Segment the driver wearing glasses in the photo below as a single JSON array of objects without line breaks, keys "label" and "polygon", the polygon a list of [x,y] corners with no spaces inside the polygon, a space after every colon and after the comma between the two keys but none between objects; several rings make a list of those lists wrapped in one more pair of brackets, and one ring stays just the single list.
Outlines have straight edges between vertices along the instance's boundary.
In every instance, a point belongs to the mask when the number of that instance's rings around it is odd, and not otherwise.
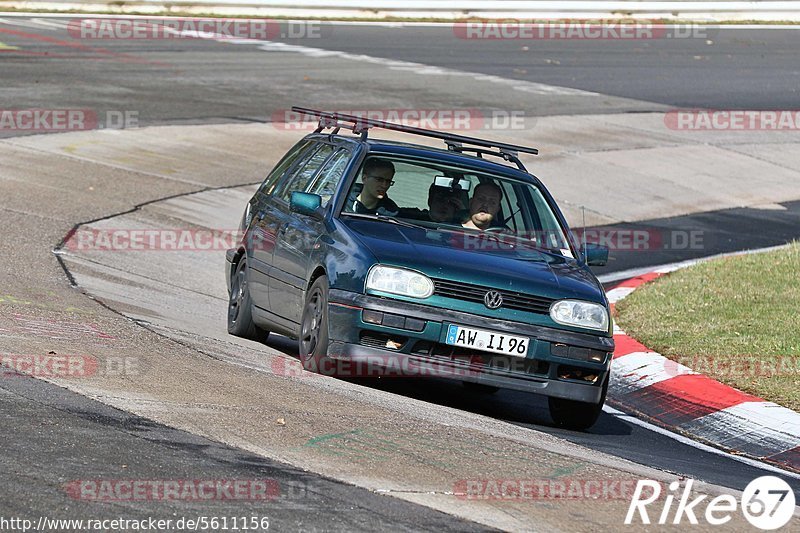
[{"label": "driver wearing glasses", "polygon": [[387,196],[387,191],[394,183],[393,178],[396,171],[393,163],[384,159],[372,158],[367,160],[364,166],[361,179],[363,184],[360,190],[353,190],[347,200],[345,210],[351,212],[362,214],[379,214],[393,216],[398,214],[399,208],[396,203]]}]

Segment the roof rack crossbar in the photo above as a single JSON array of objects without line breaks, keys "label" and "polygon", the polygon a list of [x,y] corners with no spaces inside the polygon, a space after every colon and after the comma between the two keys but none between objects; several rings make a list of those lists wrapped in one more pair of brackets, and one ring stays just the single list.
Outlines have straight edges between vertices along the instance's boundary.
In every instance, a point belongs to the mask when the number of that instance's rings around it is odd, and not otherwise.
[{"label": "roof rack crossbar", "polygon": [[414,127],[346,114],[309,109],[295,106],[291,111],[319,118],[319,125],[316,132],[320,132],[324,129],[332,127],[338,127],[352,130],[356,134],[360,134],[364,140],[369,129],[375,127],[399,131],[422,136],[444,140],[448,146],[452,150],[451,146],[459,146],[459,151],[464,150],[463,145],[465,144],[487,148],[497,149],[504,159],[512,161],[521,166],[517,156],[518,152],[538,155],[538,149],[461,135]]},{"label": "roof rack crossbar", "polygon": [[519,160],[518,155],[515,151],[501,149],[497,151],[489,150],[484,148],[472,147],[466,147],[459,143],[448,143],[447,144],[449,150],[461,153],[468,152],[474,153],[477,157],[481,158],[485,155],[487,155],[499,157],[518,166],[519,170],[527,171],[522,162]]}]

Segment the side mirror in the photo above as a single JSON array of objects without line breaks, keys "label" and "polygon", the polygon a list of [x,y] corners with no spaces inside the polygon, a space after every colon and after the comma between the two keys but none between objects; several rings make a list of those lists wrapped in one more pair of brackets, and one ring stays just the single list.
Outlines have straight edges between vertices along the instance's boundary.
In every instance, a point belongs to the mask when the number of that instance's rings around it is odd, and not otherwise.
[{"label": "side mirror", "polygon": [[313,217],[317,219],[322,219],[323,217],[321,207],[322,200],[320,195],[301,192],[292,192],[290,199],[290,211]]},{"label": "side mirror", "polygon": [[583,256],[587,265],[592,266],[604,266],[608,263],[609,247],[593,243],[587,243],[579,249],[582,256]]}]

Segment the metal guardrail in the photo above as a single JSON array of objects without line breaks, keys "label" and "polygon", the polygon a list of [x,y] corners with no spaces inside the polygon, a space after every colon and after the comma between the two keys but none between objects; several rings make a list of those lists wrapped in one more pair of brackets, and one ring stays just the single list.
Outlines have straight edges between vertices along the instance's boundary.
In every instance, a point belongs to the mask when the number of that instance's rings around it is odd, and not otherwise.
[{"label": "metal guardrail", "polygon": [[0,7],[51,9],[55,10],[76,9],[124,13],[133,11],[164,12],[178,11],[215,12],[222,14],[284,15],[304,17],[344,17],[367,18],[398,17],[460,19],[471,17],[482,18],[541,18],[545,19],[594,18],[690,19],[707,21],[724,20],[777,20],[800,21],[800,1],[770,1],[766,0],[736,1],[709,0],[705,1],[679,0],[666,1],[606,0],[312,0],[44,0],[0,0]]}]

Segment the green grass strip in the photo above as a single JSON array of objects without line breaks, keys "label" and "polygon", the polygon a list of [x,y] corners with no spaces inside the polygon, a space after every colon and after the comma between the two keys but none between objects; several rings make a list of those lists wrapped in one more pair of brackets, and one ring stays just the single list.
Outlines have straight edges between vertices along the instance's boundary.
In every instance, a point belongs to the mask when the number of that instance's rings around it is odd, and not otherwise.
[{"label": "green grass strip", "polygon": [[795,242],[785,249],[775,252],[737,256],[706,262],[674,272],[640,288],[617,305],[617,323],[629,334],[654,351],[733,387],[796,410],[800,410],[800,243]]}]

